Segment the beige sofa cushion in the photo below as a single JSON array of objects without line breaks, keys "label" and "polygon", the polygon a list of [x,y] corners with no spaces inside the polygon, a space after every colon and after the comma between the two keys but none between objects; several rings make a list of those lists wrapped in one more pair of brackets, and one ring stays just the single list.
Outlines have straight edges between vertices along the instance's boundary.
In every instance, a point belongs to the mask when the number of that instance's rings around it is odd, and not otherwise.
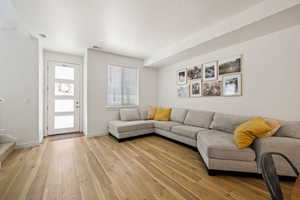
[{"label": "beige sofa cushion", "polygon": [[210,125],[213,119],[213,117],[214,113],[212,112],[207,111],[193,110],[189,110],[185,119],[184,124],[193,126],[197,126],[203,128],[209,128]]},{"label": "beige sofa cushion", "polygon": [[136,121],[123,121],[117,120],[119,121],[110,121],[109,124],[109,129],[113,131],[121,133],[121,132],[125,132],[138,130],[145,129],[149,129],[153,128],[153,122],[151,121],[146,121],[142,120]]},{"label": "beige sofa cushion", "polygon": [[256,157],[255,152],[252,148],[250,148],[238,149],[235,144],[233,139],[233,135],[219,131],[211,130],[209,130],[205,132],[203,131],[199,132],[198,136],[197,137],[197,147],[203,151],[209,158],[228,160],[250,161],[254,161]]},{"label": "beige sofa cushion", "polygon": [[140,108],[139,111],[140,115],[140,119],[143,120],[147,120],[148,118],[148,109],[146,108]]},{"label": "beige sofa cushion", "polygon": [[215,113],[213,120],[210,127],[212,129],[226,132],[231,133],[233,133],[236,128],[241,124],[253,118],[254,117],[244,116],[235,115],[219,113]]},{"label": "beige sofa cushion", "polygon": [[179,126],[183,124],[181,123],[180,123],[172,121],[157,121],[153,120],[154,126],[156,128],[162,129],[163,130],[170,131],[173,126]]},{"label": "beige sofa cushion", "polygon": [[187,109],[179,108],[172,108],[170,119],[172,121],[183,123],[185,119],[187,113]]},{"label": "beige sofa cushion", "polygon": [[183,126],[176,126],[172,127],[171,131],[178,134],[178,135],[185,136],[190,138],[197,139],[197,133],[200,131],[204,131],[208,129],[205,129],[193,126],[181,125]]},{"label": "beige sofa cushion", "polygon": [[123,121],[129,121],[140,120],[140,114],[138,109],[137,108],[133,108],[131,109],[120,109],[120,119]]}]

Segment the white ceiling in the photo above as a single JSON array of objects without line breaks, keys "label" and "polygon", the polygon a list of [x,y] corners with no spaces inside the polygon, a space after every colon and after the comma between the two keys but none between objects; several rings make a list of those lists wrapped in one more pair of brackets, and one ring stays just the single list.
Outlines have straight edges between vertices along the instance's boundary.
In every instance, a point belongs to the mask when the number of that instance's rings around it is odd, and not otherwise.
[{"label": "white ceiling", "polygon": [[85,49],[94,45],[101,46],[105,50],[120,54],[142,58],[146,59],[161,49],[187,37],[201,30],[205,27],[209,26],[249,8],[263,0],[25,0],[12,0],[17,12],[18,17],[22,24],[34,35],[42,33],[48,36],[44,41],[44,47],[51,50],[59,51],[78,54],[83,54]]}]

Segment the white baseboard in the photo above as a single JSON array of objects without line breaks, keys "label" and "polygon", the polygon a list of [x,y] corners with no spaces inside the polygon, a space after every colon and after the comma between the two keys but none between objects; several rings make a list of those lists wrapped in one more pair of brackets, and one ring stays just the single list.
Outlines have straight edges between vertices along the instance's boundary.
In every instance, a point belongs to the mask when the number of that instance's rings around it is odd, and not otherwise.
[{"label": "white baseboard", "polygon": [[89,132],[85,133],[86,138],[87,137],[91,137],[104,136],[108,135],[108,133],[98,133]]},{"label": "white baseboard", "polygon": [[21,143],[17,143],[16,145],[16,149],[24,148],[28,148],[38,146],[41,144],[37,141],[31,141],[33,142]]}]

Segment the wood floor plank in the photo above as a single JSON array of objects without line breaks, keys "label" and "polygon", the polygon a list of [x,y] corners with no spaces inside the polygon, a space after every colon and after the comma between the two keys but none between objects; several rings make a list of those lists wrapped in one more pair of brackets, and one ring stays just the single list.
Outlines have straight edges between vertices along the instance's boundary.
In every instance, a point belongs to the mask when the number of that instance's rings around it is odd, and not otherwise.
[{"label": "wood floor plank", "polygon": [[75,156],[76,154],[75,160],[75,164],[76,172],[80,186],[80,190],[81,192],[82,198],[86,200],[95,199],[104,199],[104,196],[102,190],[99,190],[98,185],[98,183],[94,179],[94,175],[92,171],[90,169],[88,164],[88,154],[91,153],[85,144],[83,140],[79,139],[75,139],[76,143]]},{"label": "wood floor plank", "polygon": [[[149,136],[119,143],[110,135],[92,138],[78,137],[62,137],[58,140],[54,138],[46,138],[44,143],[38,147],[15,150],[8,158],[0,171],[0,200],[99,200],[185,200],[242,200],[253,199],[258,200],[271,199],[264,183],[260,178],[242,177],[224,175],[208,176],[203,162],[198,152],[192,149],[157,136]],[[293,182],[282,181],[282,189],[286,199],[290,199],[289,197],[293,186]]]},{"label": "wood floor plank", "polygon": [[26,200],[43,199],[44,194],[45,190],[46,181],[48,176],[48,171],[51,164],[50,161],[52,153],[50,145],[48,145],[48,141],[47,140],[44,144],[45,148],[45,153],[40,157],[41,161],[41,165],[38,167],[37,172],[33,178],[32,184],[30,186],[29,190],[26,195]]},{"label": "wood floor plank", "polygon": [[3,194],[3,199],[25,199],[27,193],[34,177],[35,177],[35,174],[39,167],[41,158],[44,151],[46,147],[42,146],[43,147],[39,147],[31,148],[30,152],[28,152],[26,156],[24,161],[19,167],[16,174],[13,179],[9,184],[7,191]]}]

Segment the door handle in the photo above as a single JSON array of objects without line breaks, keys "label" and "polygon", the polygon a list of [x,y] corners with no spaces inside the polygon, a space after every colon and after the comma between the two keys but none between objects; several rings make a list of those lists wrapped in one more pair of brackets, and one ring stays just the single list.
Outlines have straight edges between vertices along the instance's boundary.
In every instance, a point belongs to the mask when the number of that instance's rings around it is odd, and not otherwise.
[{"label": "door handle", "polygon": [[76,101],[75,104],[76,104],[76,108],[80,108],[79,101]]}]

